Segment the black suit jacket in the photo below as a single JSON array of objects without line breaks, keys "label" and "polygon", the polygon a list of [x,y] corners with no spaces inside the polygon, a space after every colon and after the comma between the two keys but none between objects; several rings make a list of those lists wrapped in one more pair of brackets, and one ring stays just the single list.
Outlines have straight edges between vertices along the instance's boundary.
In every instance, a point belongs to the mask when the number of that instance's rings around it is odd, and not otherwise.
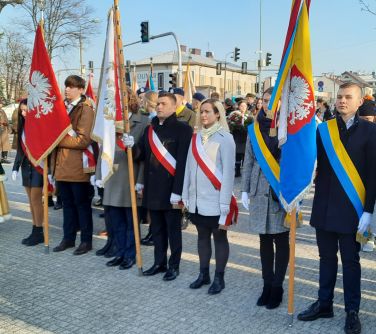
[{"label": "black suit jacket", "polygon": [[[340,233],[356,233],[359,220],[357,213],[341,185],[334,171],[331,166],[324,148],[322,142],[319,132],[317,130],[317,173],[315,194],[313,204],[310,224],[315,227],[328,231]],[[347,152],[355,166],[364,184],[366,191],[366,195],[364,211],[372,213],[374,208],[376,189],[376,124],[371,123],[361,119],[356,115],[354,120],[354,124],[347,130],[346,125],[340,116],[336,118],[341,140]]]},{"label": "black suit jacket", "polygon": [[[178,121],[175,113],[164,121],[163,125],[160,125],[158,117],[154,117],[151,123],[145,130],[140,148],[140,156],[144,163],[144,192],[143,205],[147,208],[153,210],[167,210],[172,209],[170,202],[171,192],[181,196],[183,187],[186,160],[192,134],[192,128],[184,122]],[[155,132],[164,146],[168,151],[176,160],[176,173],[173,177],[159,162],[152,152],[148,140],[148,136],[149,126],[153,127]]]}]

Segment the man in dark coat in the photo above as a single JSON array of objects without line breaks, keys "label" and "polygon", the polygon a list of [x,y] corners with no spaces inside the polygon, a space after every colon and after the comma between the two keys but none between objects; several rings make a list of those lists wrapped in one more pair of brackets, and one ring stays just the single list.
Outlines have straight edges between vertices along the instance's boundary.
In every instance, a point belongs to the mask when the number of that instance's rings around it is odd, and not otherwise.
[{"label": "man in dark coat", "polygon": [[361,326],[358,314],[361,294],[360,289],[361,270],[359,259],[360,244],[356,240],[357,231],[362,234],[370,226],[375,200],[375,183],[374,172],[376,165],[376,125],[359,118],[357,111],[362,103],[360,87],[353,83],[346,83],[341,85],[337,96],[336,107],[338,114],[336,121],[341,142],[354,165],[365,187],[365,198],[363,212],[360,219],[342,184],[343,180],[338,178],[328,158],[320,133],[317,134],[317,170],[316,187],[310,224],[316,228],[316,236],[320,259],[320,271],[318,300],[305,311],[298,315],[298,319],[304,321],[311,321],[321,318],[328,318],[333,317],[333,301],[338,265],[337,253],[339,248],[342,260],[345,310],[347,314],[345,328],[345,333],[361,333]]},{"label": "man in dark coat", "polygon": [[[152,119],[151,125],[146,128],[143,139],[139,148],[141,151],[141,156],[144,160],[144,206],[149,209],[151,221],[151,227],[154,243],[154,265],[149,269],[144,272],[144,275],[149,276],[166,271],[168,245],[170,245],[171,255],[168,262],[168,269],[163,279],[167,281],[175,279],[178,275],[182,249],[182,241],[181,224],[182,212],[178,205],[181,200],[186,160],[188,150],[192,134],[192,130],[190,126],[184,122],[178,121],[175,113],[176,107],[176,97],[171,93],[163,92],[159,94],[157,108],[157,116]],[[176,162],[175,174],[173,176],[165,167],[152,149],[148,137],[150,126],[151,126],[160,142]]]}]

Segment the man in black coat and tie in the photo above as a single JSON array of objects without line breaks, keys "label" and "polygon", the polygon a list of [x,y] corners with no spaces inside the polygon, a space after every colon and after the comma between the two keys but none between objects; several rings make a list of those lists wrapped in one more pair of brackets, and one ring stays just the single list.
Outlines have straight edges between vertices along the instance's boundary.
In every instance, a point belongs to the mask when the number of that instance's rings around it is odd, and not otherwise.
[{"label": "man in black coat and tie", "polygon": [[[150,211],[151,227],[154,244],[154,265],[144,272],[144,276],[151,276],[162,272],[166,272],[163,278],[166,282],[172,280],[178,276],[182,250],[182,236],[181,227],[182,211],[179,207],[182,193],[186,160],[192,134],[192,129],[187,123],[178,121],[176,115],[176,98],[173,93],[161,92],[159,95],[156,110],[158,115],[152,119],[150,126],[146,128],[140,149],[142,158],[144,162],[144,190],[143,205]],[[167,270],[167,254],[169,244],[171,253]]]},{"label": "man in black coat and tie", "polygon": [[336,107],[338,114],[336,119],[329,122],[336,122],[340,139],[365,188],[365,195],[364,204],[359,213],[348,195],[348,187],[344,183],[344,179],[337,177],[338,169],[332,167],[333,160],[326,150],[328,146],[321,132],[317,131],[317,173],[315,194],[313,204],[310,224],[316,228],[316,236],[320,259],[320,271],[318,300],[306,310],[298,315],[298,319],[304,321],[311,321],[321,318],[333,318],[333,301],[338,265],[337,253],[339,248],[342,262],[345,310],[347,314],[344,330],[347,334],[361,333],[361,324],[358,316],[361,294],[360,289],[361,271],[359,259],[360,244],[356,240],[357,231],[361,234],[368,229],[370,224],[375,202],[375,179],[374,175],[376,168],[376,125],[358,118],[357,110],[362,105],[361,88],[357,85],[350,82],[340,86],[337,96]]}]

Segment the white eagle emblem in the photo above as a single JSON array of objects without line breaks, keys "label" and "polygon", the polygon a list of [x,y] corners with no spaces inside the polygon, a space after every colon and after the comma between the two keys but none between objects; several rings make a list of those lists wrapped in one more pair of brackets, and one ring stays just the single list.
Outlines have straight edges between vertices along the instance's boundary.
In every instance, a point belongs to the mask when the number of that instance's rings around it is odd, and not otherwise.
[{"label": "white eagle emblem", "polygon": [[50,96],[51,85],[50,84],[47,77],[43,76],[45,75],[39,71],[34,71],[31,76],[30,81],[27,85],[28,97],[28,107],[29,111],[36,110],[35,118],[39,118],[43,115],[51,114],[54,104],[52,102],[56,100],[56,96]]},{"label": "white eagle emblem", "polygon": [[310,98],[310,87],[307,81],[303,77],[297,76],[292,76],[290,84],[290,93],[288,98],[289,114],[289,124],[294,125],[296,120],[301,121],[304,119],[308,118],[310,114],[313,107],[313,102]]}]

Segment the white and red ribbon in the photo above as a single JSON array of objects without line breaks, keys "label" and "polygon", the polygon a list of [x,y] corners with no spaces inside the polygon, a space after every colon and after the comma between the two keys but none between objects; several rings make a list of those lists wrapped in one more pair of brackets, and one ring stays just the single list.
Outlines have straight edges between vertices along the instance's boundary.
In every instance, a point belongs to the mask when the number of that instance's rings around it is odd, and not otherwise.
[{"label": "white and red ribbon", "polygon": [[168,172],[173,176],[175,176],[176,170],[176,162],[175,158],[171,155],[163,145],[159,138],[153,129],[152,126],[149,126],[148,137],[149,144],[153,153],[157,159]]},{"label": "white and red ribbon", "polygon": [[[91,144],[87,147],[87,148],[83,150],[82,156],[83,160],[83,169],[84,173],[90,173],[95,172],[96,165],[96,161],[94,153],[94,150]],[[77,133],[72,129],[66,134],[72,137],[77,137]]]},{"label": "white and red ribbon", "polygon": [[[209,179],[213,185],[215,189],[220,190],[222,185],[223,176],[221,172],[217,169],[215,164],[210,158],[207,154],[202,144],[201,136],[198,132],[192,136],[192,152],[195,159],[201,169],[204,173]],[[228,215],[224,218],[220,217],[219,224],[222,225],[228,226],[233,223],[237,223],[238,213],[238,207],[236,199],[232,193],[230,204],[230,211]]]}]

